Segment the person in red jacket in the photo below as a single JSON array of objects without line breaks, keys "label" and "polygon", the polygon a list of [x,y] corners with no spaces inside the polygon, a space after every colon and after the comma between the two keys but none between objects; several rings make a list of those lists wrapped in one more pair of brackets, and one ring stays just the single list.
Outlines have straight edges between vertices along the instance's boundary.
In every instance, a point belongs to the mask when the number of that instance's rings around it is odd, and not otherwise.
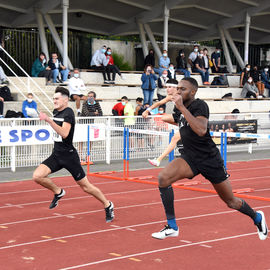
[{"label": "person in red jacket", "polygon": [[106,71],[109,79],[110,81],[110,73],[112,73],[112,79],[111,83],[114,84],[115,82],[116,72],[124,81],[124,79],[119,69],[114,63],[113,57],[112,56],[112,52],[111,48],[108,47],[106,52],[105,54],[107,58],[108,59],[109,59],[108,63],[106,67]]}]

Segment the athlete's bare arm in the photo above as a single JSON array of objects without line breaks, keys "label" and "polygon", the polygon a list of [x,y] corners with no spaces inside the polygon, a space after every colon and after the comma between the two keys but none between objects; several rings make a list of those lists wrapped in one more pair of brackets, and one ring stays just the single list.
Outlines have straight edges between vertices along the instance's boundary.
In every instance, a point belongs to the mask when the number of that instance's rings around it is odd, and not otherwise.
[{"label": "athlete's bare arm", "polygon": [[39,117],[41,121],[42,120],[45,120],[56,132],[58,134],[63,138],[65,139],[68,135],[70,131],[71,127],[71,124],[64,121],[62,126],[57,125],[48,115],[42,112],[41,111]]}]

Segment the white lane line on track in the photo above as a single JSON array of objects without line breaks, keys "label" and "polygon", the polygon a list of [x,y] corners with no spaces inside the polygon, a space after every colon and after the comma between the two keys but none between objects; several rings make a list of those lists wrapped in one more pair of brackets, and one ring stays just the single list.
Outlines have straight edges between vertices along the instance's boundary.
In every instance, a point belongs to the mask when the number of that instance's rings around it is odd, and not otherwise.
[{"label": "white lane line on track", "polygon": [[[13,245],[5,246],[0,247],[0,250],[2,250],[19,247],[43,243],[58,240],[66,239],[84,236],[96,234],[100,233],[104,233],[114,231],[121,230],[125,230],[128,228],[134,228],[151,225],[158,224],[166,222],[166,220],[160,220],[162,221],[157,221],[145,223],[130,225],[120,227],[116,228],[105,229],[101,230],[82,233],[58,237],[47,239],[40,240],[29,242],[22,243]],[[230,211],[226,211],[211,213],[198,215],[194,216],[190,216],[178,218],[175,220],[187,220],[191,219],[200,218],[218,215],[226,214],[230,214],[234,212],[238,212],[234,210],[228,210]],[[261,209],[264,208],[269,208],[270,206],[270,205],[265,206],[258,207],[256,207]],[[257,234],[257,233],[258,232],[254,233],[248,235]],[[203,242],[199,244],[204,244],[204,242]],[[193,244],[188,244],[191,245]]]},{"label": "white lane line on track", "polygon": [[[17,194],[30,192],[34,192],[47,191],[45,188],[41,188],[39,189],[35,189],[19,191],[7,192],[3,192],[1,193],[0,191],[0,195],[4,195]],[[92,184],[97,185],[111,184],[120,183],[125,183],[125,181],[119,180],[121,181],[116,181],[116,180],[114,181],[98,183],[95,183],[91,182]],[[61,188],[71,188],[78,187],[79,189],[79,185],[76,184],[76,185],[61,186]],[[1,183],[0,185],[1,187]]]},{"label": "white lane line on track", "polygon": [[[17,221],[4,223],[0,224],[0,226],[11,225],[17,224],[30,222],[37,221],[53,219],[62,217],[71,216],[82,215],[100,212],[102,212],[105,210],[101,209],[97,209],[99,210],[95,210],[82,212],[73,213],[59,216],[60,215],[55,216],[51,216],[47,217],[37,218],[26,220]],[[161,201],[157,201],[159,202],[148,203],[132,205],[128,206],[116,207],[115,210],[125,209],[137,207],[143,207],[148,206],[161,204]],[[180,199],[174,200],[175,202],[188,201],[192,200],[208,198],[217,197],[217,195],[206,195],[208,196],[203,196],[187,198]],[[148,190],[143,190],[146,191],[150,191]],[[115,225],[110,225],[113,226],[117,226]]]},{"label": "white lane line on track", "polygon": [[59,269],[61,270],[68,270],[80,268],[93,265],[110,262],[114,261],[121,260],[132,257],[136,257],[146,255],[172,250],[199,245],[203,245],[205,244],[234,239],[251,236],[256,234],[258,233],[255,232],[251,233],[236,235],[225,237],[213,239],[197,242],[186,244],[181,245],[173,246],[166,248],[159,249],[142,252],[132,254],[124,256],[106,259],[87,263],[63,268]]}]

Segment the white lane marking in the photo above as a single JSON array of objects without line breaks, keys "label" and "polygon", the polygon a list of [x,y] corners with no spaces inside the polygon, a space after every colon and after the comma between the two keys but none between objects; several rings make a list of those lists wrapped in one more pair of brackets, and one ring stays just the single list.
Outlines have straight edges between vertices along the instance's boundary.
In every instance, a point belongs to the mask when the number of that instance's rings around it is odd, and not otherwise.
[{"label": "white lane marking", "polygon": [[185,240],[180,240],[180,242],[189,243],[193,243],[191,241]]},{"label": "white lane marking", "polygon": [[202,244],[200,246],[208,248],[212,248],[213,247],[208,245]]},{"label": "white lane marking", "polygon": [[122,260],[127,258],[140,256],[145,255],[153,254],[155,253],[167,251],[182,248],[199,245],[210,243],[234,239],[244,237],[251,236],[256,234],[258,233],[246,233],[248,234],[243,234],[230,236],[226,237],[213,239],[197,242],[181,245],[174,246],[166,248],[159,249],[142,252],[132,254],[124,256],[106,259],[87,263],[79,265],[78,265],[62,268],[59,270],[68,270],[80,268],[93,265],[109,262],[118,260]]},{"label": "white lane marking", "polygon": [[[8,249],[23,246],[32,245],[56,240],[72,238],[89,235],[100,233],[110,232],[112,231],[121,230],[129,228],[135,228],[145,226],[162,223],[167,222],[164,220],[160,220],[162,221],[157,221],[137,224],[124,226],[117,228],[105,229],[101,230],[82,233],[63,236],[47,239],[29,242],[26,242],[14,245],[4,246],[0,247],[0,250]],[[230,211],[225,211],[213,213],[204,214],[200,215],[183,217],[182,218],[178,218],[175,220],[185,220],[199,218],[218,215],[233,213],[238,211],[232,210],[228,210]],[[259,207],[260,209],[265,208],[269,208],[270,206],[270,205],[266,205],[268,206]],[[255,233],[251,233],[248,235],[257,234],[257,232],[256,232]],[[204,245],[204,242],[199,243]],[[191,245],[193,244],[189,244],[187,245]]]}]

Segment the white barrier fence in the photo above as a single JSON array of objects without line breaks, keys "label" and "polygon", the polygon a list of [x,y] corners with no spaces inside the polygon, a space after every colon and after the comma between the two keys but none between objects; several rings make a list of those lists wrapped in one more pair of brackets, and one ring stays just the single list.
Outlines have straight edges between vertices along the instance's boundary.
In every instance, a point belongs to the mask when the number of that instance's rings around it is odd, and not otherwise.
[{"label": "white barrier fence", "polygon": [[[18,167],[23,167],[36,166],[49,156],[53,148],[52,131],[50,127],[45,122],[38,119],[0,119],[0,168],[11,168],[13,172]],[[77,149],[82,161],[86,160],[87,152],[87,126],[90,125],[91,134],[90,135],[90,160],[94,162],[97,161],[106,161],[107,164],[114,160],[122,160],[123,156],[123,129],[125,125],[125,117],[110,117],[76,118],[76,129],[74,137],[74,145]],[[172,129],[179,129],[175,126],[162,122],[159,116],[153,116],[146,119],[139,117],[134,117],[133,125],[128,125],[131,133],[130,140],[130,159],[144,159],[158,157],[165,149],[168,145],[169,139],[169,134]],[[258,134],[246,134],[246,138],[256,138],[255,148],[270,148],[270,143],[268,135],[270,128],[269,114],[252,114],[240,115],[236,118],[247,121],[251,119],[255,120]],[[213,121],[222,121],[227,124],[236,120],[234,119],[227,119],[227,115],[211,115],[209,124]],[[249,151],[250,148],[248,144],[236,145],[228,145],[228,151],[243,150]],[[243,122],[241,128],[241,133],[247,133],[250,127]],[[233,136],[240,133],[235,132]],[[246,126],[247,130],[242,131]]]}]

